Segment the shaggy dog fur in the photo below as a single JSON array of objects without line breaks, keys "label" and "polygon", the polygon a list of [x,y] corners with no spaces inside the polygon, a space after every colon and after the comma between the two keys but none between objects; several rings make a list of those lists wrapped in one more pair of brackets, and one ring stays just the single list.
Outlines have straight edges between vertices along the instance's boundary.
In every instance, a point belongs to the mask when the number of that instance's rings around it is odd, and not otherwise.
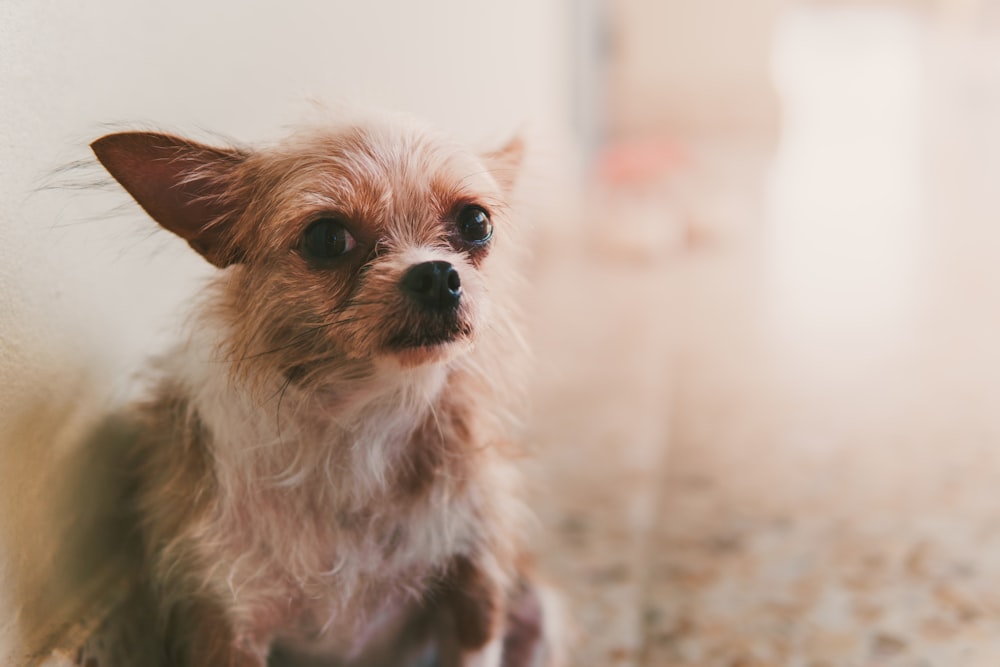
[{"label": "shaggy dog fur", "polygon": [[180,236],[219,269],[194,314],[187,339],[157,362],[157,384],[139,409],[146,427],[136,454],[140,510],[152,584],[161,607],[169,665],[262,667],[280,655],[306,661],[321,655],[325,665],[512,667],[553,664],[540,589],[529,578],[521,542],[514,453],[504,439],[522,355],[510,289],[518,243],[507,201],[522,154],[518,140],[497,152],[478,156],[412,121],[388,118],[307,130],[273,146],[254,149],[212,147],[167,134],[127,132],[105,136],[92,144],[99,160],[157,222]]}]

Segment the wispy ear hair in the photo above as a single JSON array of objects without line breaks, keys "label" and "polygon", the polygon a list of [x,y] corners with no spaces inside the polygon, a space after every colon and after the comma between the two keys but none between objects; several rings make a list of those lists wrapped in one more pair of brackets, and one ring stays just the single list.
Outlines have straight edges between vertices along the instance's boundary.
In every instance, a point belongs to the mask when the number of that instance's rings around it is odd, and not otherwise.
[{"label": "wispy ear hair", "polygon": [[501,148],[487,153],[483,156],[487,167],[505,194],[510,194],[516,184],[525,153],[525,142],[521,136],[517,135]]}]

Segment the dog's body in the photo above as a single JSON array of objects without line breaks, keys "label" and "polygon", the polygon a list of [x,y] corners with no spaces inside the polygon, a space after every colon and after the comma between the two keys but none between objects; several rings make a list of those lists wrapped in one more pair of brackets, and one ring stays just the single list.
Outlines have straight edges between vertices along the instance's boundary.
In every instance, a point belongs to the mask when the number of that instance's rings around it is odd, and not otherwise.
[{"label": "dog's body", "polygon": [[513,667],[551,663],[552,648],[545,646],[541,598],[525,573],[512,451],[503,438],[521,348],[508,295],[515,243],[506,202],[521,146],[479,158],[427,130],[394,120],[347,125],[301,135],[273,148],[256,151],[212,148],[167,135],[122,132],[94,142],[98,158],[151,215],[221,269],[195,314],[187,341],[159,361],[159,380],[140,410],[146,426],[136,455],[140,510],[153,584],[162,606],[172,665],[262,667],[275,647],[288,655],[322,655],[329,665]]}]

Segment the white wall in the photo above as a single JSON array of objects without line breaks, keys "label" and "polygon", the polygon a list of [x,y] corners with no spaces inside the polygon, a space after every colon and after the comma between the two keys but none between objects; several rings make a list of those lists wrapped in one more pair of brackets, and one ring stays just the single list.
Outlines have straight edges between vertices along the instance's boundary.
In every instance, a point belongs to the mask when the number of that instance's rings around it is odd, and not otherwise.
[{"label": "white wall", "polygon": [[189,299],[210,267],[166,234],[149,234],[154,226],[135,208],[111,215],[122,194],[40,189],[52,168],[89,155],[85,144],[105,131],[104,122],[141,122],[183,130],[211,130],[245,141],[280,135],[283,126],[310,115],[308,99],[368,104],[413,112],[483,146],[503,141],[511,132],[524,128],[550,166],[570,149],[567,0],[429,0],[296,2],[103,0],[97,3],[44,0],[0,1],[0,663],[21,664],[57,618],[52,611],[101,559],[100,553],[77,558],[84,546],[71,535],[86,535],[101,493],[100,470],[92,468],[82,444],[111,406],[125,394],[129,378],[148,353],[170,338],[176,310]]}]

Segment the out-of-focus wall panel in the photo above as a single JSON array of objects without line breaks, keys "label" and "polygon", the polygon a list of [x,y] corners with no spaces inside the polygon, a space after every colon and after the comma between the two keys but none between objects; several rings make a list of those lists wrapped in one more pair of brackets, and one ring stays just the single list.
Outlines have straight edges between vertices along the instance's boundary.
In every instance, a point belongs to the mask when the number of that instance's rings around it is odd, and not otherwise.
[{"label": "out-of-focus wall panel", "polygon": [[613,133],[618,136],[639,136],[652,134],[755,130],[773,130],[777,122],[777,104],[770,76],[770,54],[772,31],[782,0],[611,0],[612,39],[609,111]]}]

